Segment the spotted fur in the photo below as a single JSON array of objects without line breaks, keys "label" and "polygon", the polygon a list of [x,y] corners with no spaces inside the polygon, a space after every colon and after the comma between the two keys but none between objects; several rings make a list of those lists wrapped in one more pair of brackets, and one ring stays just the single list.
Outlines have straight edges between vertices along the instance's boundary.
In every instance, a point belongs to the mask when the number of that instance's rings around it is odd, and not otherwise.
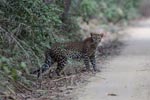
[{"label": "spotted fur", "polygon": [[56,71],[57,75],[60,75],[61,70],[64,68],[67,63],[68,58],[75,59],[83,59],[87,70],[91,69],[90,68],[90,61],[93,67],[94,72],[95,71],[98,69],[96,68],[95,53],[96,49],[103,36],[103,34],[101,34],[91,33],[91,37],[89,37],[82,41],[78,42],[59,43],[57,43],[53,44],[53,46],[45,52],[45,62],[42,67],[32,73],[34,74],[38,73],[38,77],[41,75],[39,74],[44,72],[55,63],[57,63],[57,67]]}]

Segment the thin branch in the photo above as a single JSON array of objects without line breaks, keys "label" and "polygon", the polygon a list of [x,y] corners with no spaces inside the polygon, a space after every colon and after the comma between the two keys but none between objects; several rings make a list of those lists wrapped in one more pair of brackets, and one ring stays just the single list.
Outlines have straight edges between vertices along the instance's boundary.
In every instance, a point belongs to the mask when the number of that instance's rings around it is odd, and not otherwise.
[{"label": "thin branch", "polygon": [[[6,36],[7,36],[16,42],[17,45],[23,50],[27,57],[28,59],[29,57],[29,56],[25,49],[23,47],[17,40],[13,35],[13,34],[8,32],[0,26],[0,30],[4,32],[5,32]],[[9,40],[9,39],[8,38],[8,40]]]}]

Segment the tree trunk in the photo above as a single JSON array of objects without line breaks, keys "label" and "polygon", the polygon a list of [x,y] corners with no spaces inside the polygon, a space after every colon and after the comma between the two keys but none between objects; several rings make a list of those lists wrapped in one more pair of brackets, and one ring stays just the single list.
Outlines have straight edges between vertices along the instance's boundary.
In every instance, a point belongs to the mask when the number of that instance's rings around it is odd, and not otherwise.
[{"label": "tree trunk", "polygon": [[64,11],[62,15],[62,22],[65,23],[68,18],[71,5],[71,0],[64,0]]}]

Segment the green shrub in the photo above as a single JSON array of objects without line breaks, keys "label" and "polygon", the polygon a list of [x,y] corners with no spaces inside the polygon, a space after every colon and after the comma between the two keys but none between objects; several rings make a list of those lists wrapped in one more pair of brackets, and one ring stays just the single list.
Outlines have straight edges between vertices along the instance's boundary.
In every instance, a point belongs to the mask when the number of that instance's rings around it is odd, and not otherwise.
[{"label": "green shrub", "polygon": [[88,21],[90,17],[95,16],[96,16],[98,7],[97,2],[93,0],[82,0],[81,4],[80,5],[80,13],[84,20],[87,21]]}]

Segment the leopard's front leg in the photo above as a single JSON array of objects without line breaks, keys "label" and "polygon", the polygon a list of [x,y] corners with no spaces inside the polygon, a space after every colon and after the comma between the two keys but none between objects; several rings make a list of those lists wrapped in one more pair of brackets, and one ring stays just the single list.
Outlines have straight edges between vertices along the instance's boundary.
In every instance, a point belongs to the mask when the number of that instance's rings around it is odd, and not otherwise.
[{"label": "leopard's front leg", "polygon": [[101,72],[99,71],[101,70],[97,69],[96,62],[95,55],[93,55],[90,57],[90,61],[93,67],[93,70],[96,71]]},{"label": "leopard's front leg", "polygon": [[89,62],[90,62],[89,58],[87,54],[84,54],[84,58],[82,59],[84,59],[84,63],[85,65],[87,70],[90,71],[90,66]]}]

